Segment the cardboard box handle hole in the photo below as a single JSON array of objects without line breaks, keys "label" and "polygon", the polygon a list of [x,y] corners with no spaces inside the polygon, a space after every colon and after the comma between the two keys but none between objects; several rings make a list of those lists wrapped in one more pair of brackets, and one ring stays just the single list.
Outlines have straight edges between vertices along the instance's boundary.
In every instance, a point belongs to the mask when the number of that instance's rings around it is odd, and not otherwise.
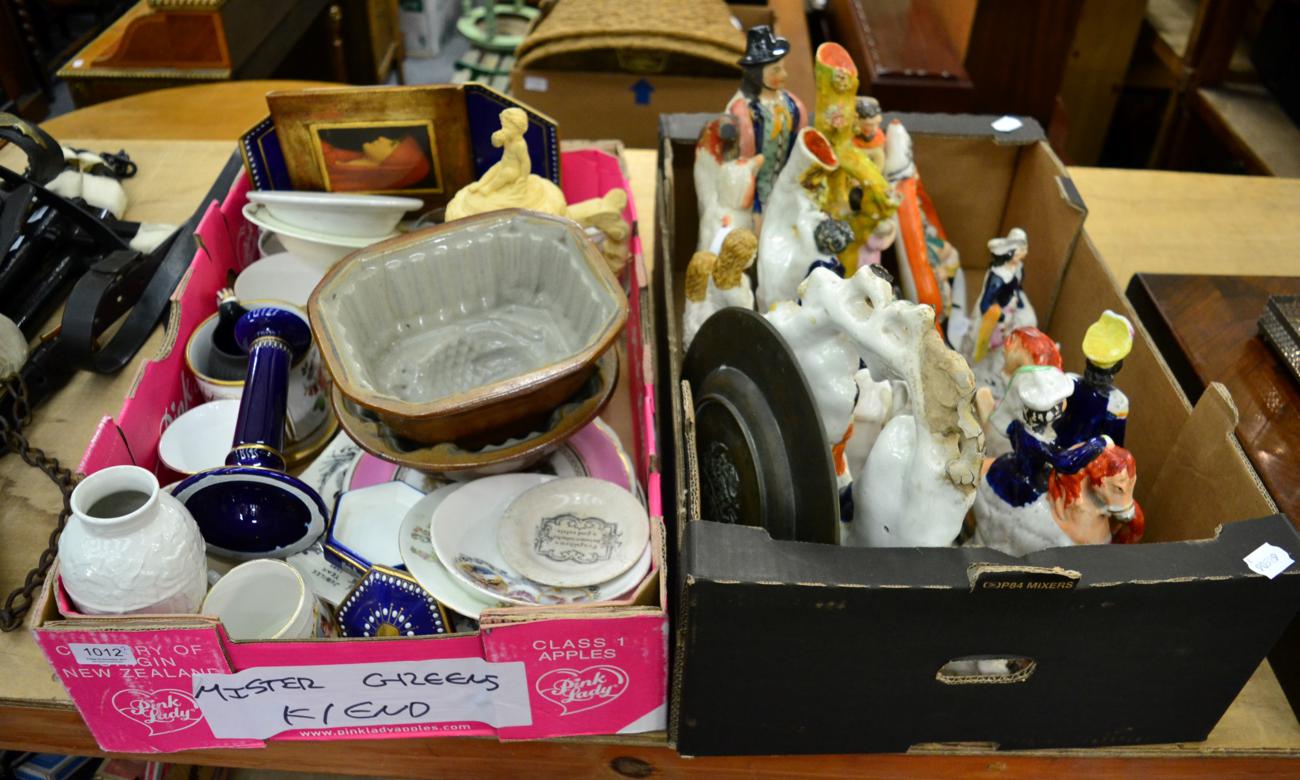
[{"label": "cardboard box handle hole", "polygon": [[946,663],[936,674],[936,679],[941,683],[950,685],[1023,683],[1028,680],[1036,668],[1036,660],[1021,656],[973,655],[956,658]]}]

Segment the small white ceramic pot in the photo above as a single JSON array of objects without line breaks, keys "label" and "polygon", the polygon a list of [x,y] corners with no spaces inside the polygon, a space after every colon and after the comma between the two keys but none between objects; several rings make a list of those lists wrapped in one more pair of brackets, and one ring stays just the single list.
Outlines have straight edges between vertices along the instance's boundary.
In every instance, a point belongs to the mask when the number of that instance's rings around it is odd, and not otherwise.
[{"label": "small white ceramic pot", "polygon": [[304,639],[316,636],[319,623],[318,600],[297,569],[281,560],[271,559],[257,559],[235,566],[217,582],[204,600],[201,613],[219,618],[229,636],[235,640]]},{"label": "small white ceramic pot", "polygon": [[[285,423],[285,447],[287,456],[319,439],[324,427],[331,422],[331,411],[319,349],[314,345],[291,369]],[[204,401],[242,398],[244,380],[220,380],[210,374],[211,341],[218,322],[218,315],[214,313],[195,328],[186,346],[185,363],[197,381],[200,394]],[[266,302],[266,305],[291,311],[306,321],[306,317],[301,310],[279,301]],[[263,302],[240,302],[251,310],[259,307]]]},{"label": "small white ceramic pot", "polygon": [[93,473],[80,482],[71,495],[72,516],[59,540],[59,569],[62,583],[76,608],[86,614],[196,613],[207,589],[205,546],[194,519],[181,503],[162,490],[152,472],[135,466],[114,466]]}]

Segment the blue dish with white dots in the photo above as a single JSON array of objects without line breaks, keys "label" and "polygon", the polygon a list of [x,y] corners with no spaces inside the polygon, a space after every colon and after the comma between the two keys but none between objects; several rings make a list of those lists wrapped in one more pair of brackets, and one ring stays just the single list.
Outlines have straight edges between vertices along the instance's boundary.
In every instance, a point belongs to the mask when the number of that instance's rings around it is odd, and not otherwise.
[{"label": "blue dish with white dots", "polygon": [[450,632],[450,623],[442,605],[426,591],[407,573],[380,566],[373,566],[353,588],[340,604],[337,615],[340,632],[344,637],[397,637],[445,634]]}]

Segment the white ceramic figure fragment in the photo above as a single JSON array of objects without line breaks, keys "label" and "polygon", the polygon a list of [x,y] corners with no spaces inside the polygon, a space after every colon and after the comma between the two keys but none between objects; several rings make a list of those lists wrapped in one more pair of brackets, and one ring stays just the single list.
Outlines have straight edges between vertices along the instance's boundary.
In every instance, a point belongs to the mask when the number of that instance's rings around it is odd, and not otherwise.
[{"label": "white ceramic figure fragment", "polygon": [[[962,356],[945,346],[934,325],[932,308],[895,299],[888,276],[872,269],[844,281],[821,269],[813,272],[828,287],[819,301],[834,324],[850,338],[875,381],[890,381],[892,414],[879,434],[853,487],[854,518],[842,542],[858,546],[948,546],[955,540],[973,500],[983,454],[983,434],[973,407],[974,379]],[[902,411],[901,393],[906,395],[906,412]]]},{"label": "white ceramic figure fragment", "polygon": [[[896,411],[893,382],[872,380],[870,370],[864,368],[854,374],[858,395],[854,406],[851,434],[845,446],[844,452],[849,474],[861,474],[869,454],[885,425]],[[905,388],[899,392],[898,404],[904,405],[906,393]]]},{"label": "white ceramic figure fragment", "polygon": [[800,302],[782,301],[764,315],[788,343],[812,392],[826,441],[830,445],[839,488],[843,490],[851,484],[852,478],[843,451],[852,431],[853,414],[858,387],[854,379],[859,363],[858,348],[827,314],[824,303],[838,293],[839,276],[827,268],[816,268],[798,289]]},{"label": "white ceramic figure fragment", "polygon": [[828,193],[828,174],[838,168],[838,161],[827,139],[814,128],[804,128],[800,133],[789,160],[777,178],[764,209],[764,219],[759,241],[757,302],[760,312],[767,312],[779,301],[795,300],[798,288],[818,253],[815,241],[815,230],[827,217],[823,210]]},{"label": "white ceramic figure fragment", "polygon": [[728,124],[736,120],[728,116],[718,118],[707,123],[697,143],[693,174],[696,190],[699,215],[697,250],[712,250],[717,231],[737,228],[752,229],[754,225],[753,205],[756,177],[764,162],[764,156],[759,154],[746,158],[734,157],[735,140],[729,141],[725,138],[728,127],[735,134],[735,129]]}]

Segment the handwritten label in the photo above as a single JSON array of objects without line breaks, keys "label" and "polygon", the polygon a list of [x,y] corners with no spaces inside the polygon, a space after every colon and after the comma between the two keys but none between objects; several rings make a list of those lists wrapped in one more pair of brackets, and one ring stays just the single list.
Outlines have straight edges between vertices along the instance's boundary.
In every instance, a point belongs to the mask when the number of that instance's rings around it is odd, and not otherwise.
[{"label": "handwritten label", "polygon": [[135,666],[137,662],[134,652],[129,645],[121,644],[95,644],[69,643],[68,647],[71,651],[73,659],[80,665],[112,665]]},{"label": "handwritten label", "polygon": [[524,87],[526,91],[541,92],[546,92],[549,88],[549,82],[547,78],[535,76],[526,76],[524,79]]},{"label": "handwritten label", "polygon": [[1251,570],[1272,580],[1292,565],[1294,561],[1287,551],[1279,547],[1265,543],[1249,554],[1243,560]]},{"label": "handwritten label", "polygon": [[204,674],[193,677],[193,696],[216,737],[263,739],[286,731],[445,723],[484,723],[497,728],[532,724],[524,663],[520,662],[490,663],[477,658],[363,664],[256,668],[233,674]]}]

